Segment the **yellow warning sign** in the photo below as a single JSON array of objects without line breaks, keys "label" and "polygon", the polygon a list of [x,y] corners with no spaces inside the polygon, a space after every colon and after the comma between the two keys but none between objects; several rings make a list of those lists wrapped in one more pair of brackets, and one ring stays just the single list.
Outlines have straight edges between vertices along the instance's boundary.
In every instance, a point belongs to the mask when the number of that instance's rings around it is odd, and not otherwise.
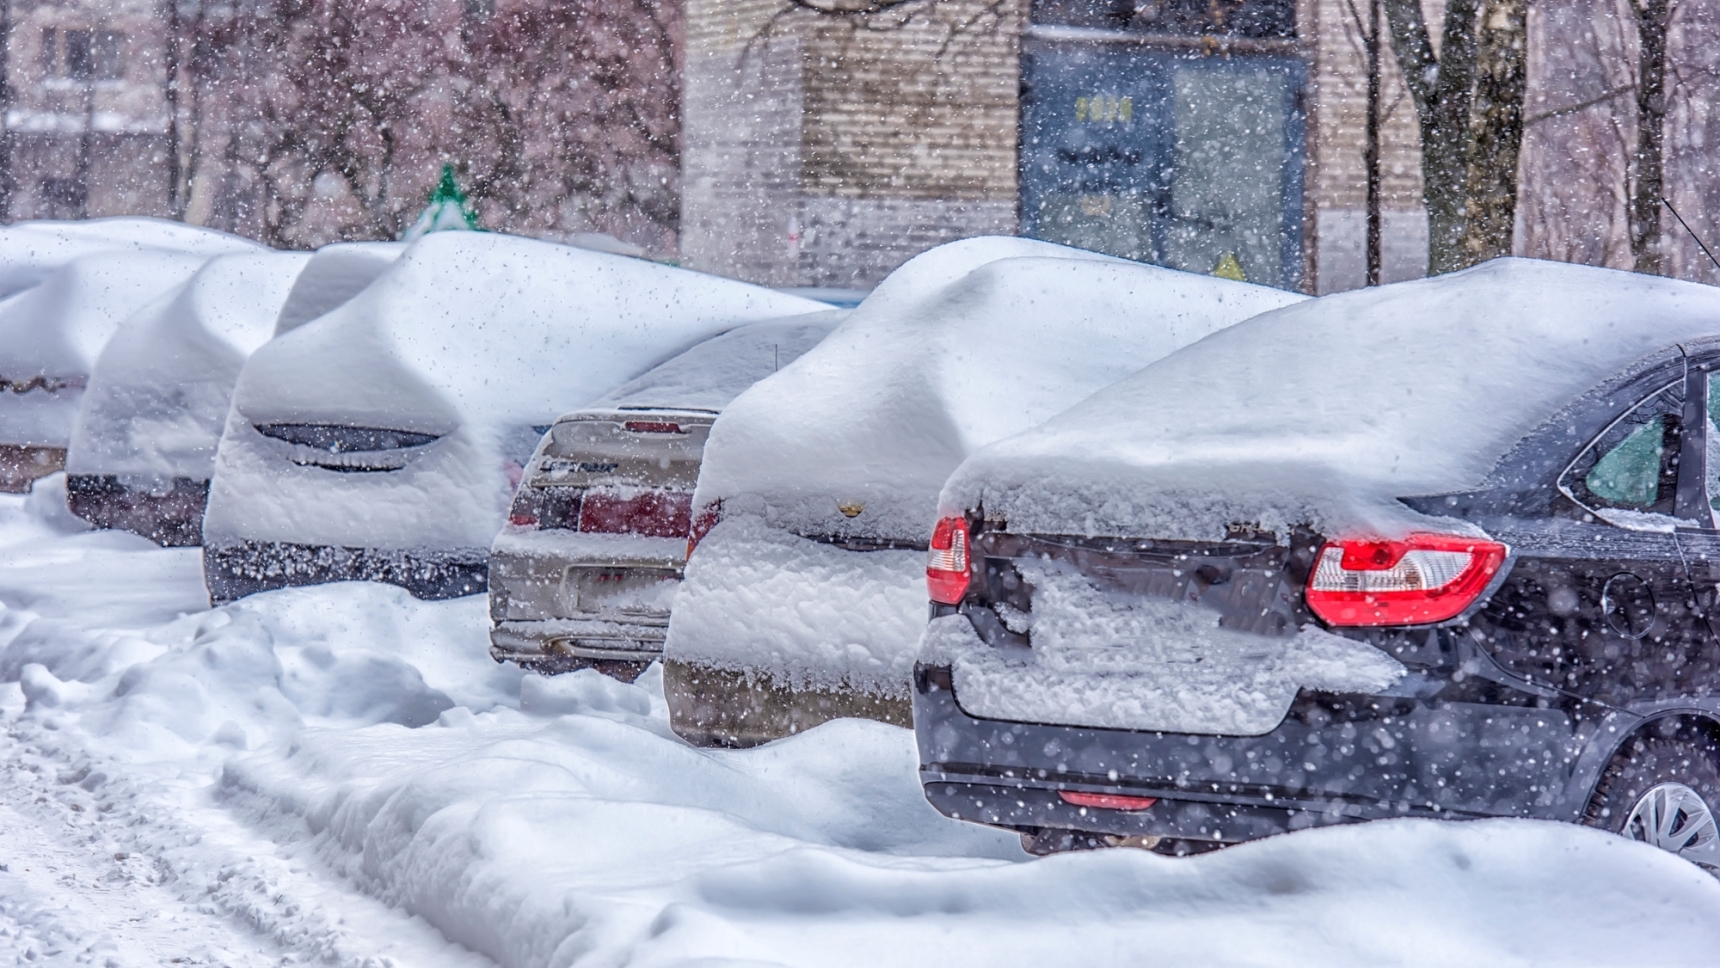
[{"label": "yellow warning sign", "polygon": [[1248,281],[1240,260],[1234,252],[1225,252],[1219,259],[1211,274],[1216,277],[1242,282]]}]

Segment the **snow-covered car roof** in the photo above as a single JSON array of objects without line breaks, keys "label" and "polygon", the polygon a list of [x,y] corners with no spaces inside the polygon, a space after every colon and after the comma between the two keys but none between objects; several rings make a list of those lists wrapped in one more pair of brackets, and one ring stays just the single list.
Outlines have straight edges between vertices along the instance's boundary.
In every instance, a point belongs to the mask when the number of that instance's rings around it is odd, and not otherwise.
[{"label": "snow-covered car roof", "polygon": [[1564,407],[1641,358],[1685,340],[1720,333],[1720,289],[1612,270],[1522,259],[1499,259],[1459,273],[1329,296],[1266,314],[1212,335],[1158,362],[1036,428],[976,452],[951,478],[940,501],[944,514],[980,507],[1018,531],[1214,540],[1239,521],[1277,531],[1302,522],[1329,531],[1392,533],[1430,525],[1395,499],[1477,488],[1513,445]]},{"label": "snow-covered car roof", "polygon": [[0,227],[0,299],[41,282],[52,271],[79,256],[108,251],[137,251],[145,249],[167,249],[206,256],[258,249],[258,244],[234,235],[163,219],[140,217],[118,217],[71,221],[23,221]]},{"label": "snow-covered car roof", "polygon": [[893,272],[820,346],[738,397],[714,425],[695,502],[698,507],[723,500],[726,512],[758,513],[776,525],[802,533],[921,541],[930,530],[938,492],[948,475],[973,449],[1036,424],[1158,358],[1223,326],[1306,298],[1297,294],[1120,260],[1085,251],[1021,238],[977,238],[940,246]]},{"label": "snow-covered car roof", "polygon": [[[743,283],[641,260],[499,234],[444,231],[418,240],[362,293],[314,321],[282,334],[253,354],[240,375],[218,458],[205,525],[205,542],[249,540],[382,548],[488,548],[504,517],[510,492],[507,464],[525,462],[547,424],[704,340],[747,322],[822,310],[821,304]],[[291,447],[256,430],[266,425],[332,425],[375,428],[436,438],[434,443],[401,450],[399,468],[379,473],[332,473],[321,464],[294,463]]]},{"label": "snow-covered car roof", "polygon": [[635,379],[621,385],[591,404],[590,409],[665,409],[719,412],[741,393],[815,347],[849,314],[841,309],[744,325],[705,341]]},{"label": "snow-covered car roof", "polygon": [[128,319],[111,338],[97,360],[79,407],[67,456],[67,470],[74,474],[119,474],[208,479],[229,406],[232,390],[245,359],[273,336],[277,314],[300,273],[313,258],[307,253],[262,250],[210,258],[193,276]]},{"label": "snow-covered car roof", "polygon": [[327,245],[317,250],[298,275],[276,319],[274,333],[278,335],[296,328],[331,311],[361,292],[406,251],[407,245],[396,242],[347,242]]},{"label": "snow-covered car roof", "polygon": [[236,391],[235,407],[254,422],[332,422],[445,435],[464,422],[486,426],[547,424],[573,404],[588,401],[691,346],[742,322],[814,311],[821,305],[752,285],[625,257],[497,234],[449,232],[426,235],[357,296],[313,322],[283,335],[251,357]]}]

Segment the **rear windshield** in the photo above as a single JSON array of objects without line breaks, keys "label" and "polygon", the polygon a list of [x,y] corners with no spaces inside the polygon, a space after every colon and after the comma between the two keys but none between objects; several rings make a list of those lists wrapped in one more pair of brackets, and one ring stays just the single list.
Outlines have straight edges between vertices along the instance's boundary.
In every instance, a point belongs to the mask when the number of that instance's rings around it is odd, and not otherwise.
[{"label": "rear windshield", "polygon": [[609,419],[572,419],[555,424],[531,482],[534,486],[617,487],[692,490],[697,480],[702,451],[709,432],[710,418],[669,416],[644,412],[640,416]]}]

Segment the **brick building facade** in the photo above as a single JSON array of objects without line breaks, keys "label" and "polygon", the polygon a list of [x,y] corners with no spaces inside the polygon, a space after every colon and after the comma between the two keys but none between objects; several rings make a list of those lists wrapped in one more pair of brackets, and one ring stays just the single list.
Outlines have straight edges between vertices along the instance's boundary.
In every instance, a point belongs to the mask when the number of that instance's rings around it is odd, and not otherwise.
[{"label": "brick building facade", "polygon": [[[981,233],[1024,234],[1202,272],[1233,259],[1252,280],[1325,292],[1358,286],[1365,280],[1363,131],[1366,97],[1364,29],[1345,0],[1119,3],[1108,0],[952,0],[845,6],[836,0],[688,0],[688,60],[685,78],[683,254],[693,267],[779,285],[869,286],[907,258],[941,241]],[[1384,100],[1385,276],[1406,279],[1425,272],[1426,226],[1421,212],[1416,117],[1387,51]]]}]

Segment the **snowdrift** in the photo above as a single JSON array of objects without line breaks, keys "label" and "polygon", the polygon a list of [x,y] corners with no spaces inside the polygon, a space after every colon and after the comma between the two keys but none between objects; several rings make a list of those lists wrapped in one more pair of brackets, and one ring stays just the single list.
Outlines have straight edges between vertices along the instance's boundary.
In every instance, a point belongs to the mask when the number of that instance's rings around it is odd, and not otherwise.
[{"label": "snowdrift", "polygon": [[73,511],[101,526],[126,528],[168,545],[198,544],[208,484],[235,382],[245,359],[273,335],[278,315],[309,255],[260,251],[214,257],[189,279],[127,320],[109,341],[96,362],[80,405],[67,452],[68,488]]},{"label": "snowdrift", "polygon": [[345,304],[265,345],[242,369],[219,451],[204,526],[205,555],[212,592],[222,600],[267,587],[350,578],[392,580],[429,596],[482,591],[484,561],[506,512],[512,486],[546,426],[564,414],[700,341],[742,323],[824,309],[817,303],[744,284],[623,257],[487,233],[427,235]]},{"label": "snowdrift", "polygon": [[[695,500],[696,515],[723,519],[697,546],[672,620],[666,647],[671,702],[687,735],[727,742],[758,741],[829,717],[802,717],[783,690],[805,692],[833,714],[878,714],[873,699],[885,696],[905,722],[908,680],[925,606],[923,554],[944,480],[973,450],[1034,425],[1147,364],[1226,325],[1305,299],[1297,294],[1155,267],[1030,240],[981,238],[935,248],[898,269],[817,349],[737,398],[713,427]],[[744,695],[717,694],[689,684],[695,675],[732,685]]]},{"label": "snowdrift", "polygon": [[1711,287],[1610,270],[1520,259],[1500,259],[1459,273],[1326,297],[1259,316],[1173,354],[1038,427],[977,452],[953,475],[941,498],[942,514],[980,506],[1022,532],[1220,540],[1232,522],[1247,521],[1282,534],[1288,525],[1306,523],[1320,531],[1392,534],[1437,526],[1396,499],[1477,488],[1511,447],[1555,412],[1634,361],[1685,340],[1720,334],[1720,292]]}]

